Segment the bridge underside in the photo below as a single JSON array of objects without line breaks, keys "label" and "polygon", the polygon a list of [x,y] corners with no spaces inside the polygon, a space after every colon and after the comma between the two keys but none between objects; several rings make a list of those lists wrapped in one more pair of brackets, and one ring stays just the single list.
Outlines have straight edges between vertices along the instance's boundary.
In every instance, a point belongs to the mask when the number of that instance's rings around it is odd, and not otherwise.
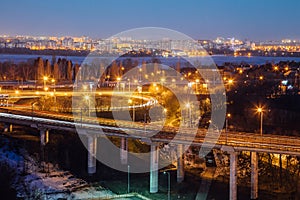
[{"label": "bridge underside", "polygon": [[[300,156],[300,139],[294,137],[276,136],[275,140],[272,136],[263,136],[263,137],[253,134],[240,135],[236,138],[233,134],[226,138],[226,143],[222,132],[219,139],[213,148],[220,149],[229,153],[230,155],[230,199],[237,200],[237,152],[243,151],[247,151],[251,152],[251,199],[258,199],[258,161],[257,152],[273,153]],[[128,138],[145,141],[148,141],[151,146],[150,171],[150,193],[154,193],[158,192],[158,175],[159,151],[157,147],[160,143],[169,143],[170,139],[164,136],[166,133],[150,138],[146,135],[136,134],[125,135],[122,128],[102,125],[101,129],[95,131],[95,126],[88,123],[80,124],[88,139],[88,162],[88,173],[92,174],[96,173],[96,162],[97,138],[109,136],[117,137],[121,138],[120,159],[121,164],[127,164],[128,160],[128,145],[127,140]],[[49,140],[49,130],[59,130],[77,132],[78,130],[78,124],[70,121],[56,120],[38,117],[26,116],[3,113],[0,113],[0,121],[4,123],[4,131],[12,131],[13,125],[14,124],[21,126],[28,126],[40,130],[41,145],[46,145]],[[177,154],[178,158],[177,165],[177,181],[181,183],[184,179],[184,154],[183,149],[184,145],[197,146],[203,146],[203,142],[205,137],[201,131],[197,136],[191,145],[189,140],[186,141],[183,137],[178,140],[172,140],[172,144],[177,144]],[[248,141],[256,141],[254,144]],[[284,144],[280,143],[284,140]],[[227,138],[229,142],[227,145]],[[134,127],[132,130],[136,130]]]}]

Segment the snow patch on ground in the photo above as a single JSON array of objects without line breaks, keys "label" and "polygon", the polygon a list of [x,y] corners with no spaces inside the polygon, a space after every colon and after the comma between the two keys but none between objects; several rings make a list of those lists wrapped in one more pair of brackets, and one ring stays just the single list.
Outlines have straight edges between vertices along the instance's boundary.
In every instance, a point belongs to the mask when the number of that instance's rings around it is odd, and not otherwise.
[{"label": "snow patch on ground", "polygon": [[12,187],[17,191],[17,197],[25,199],[82,199],[104,198],[125,199],[129,198],[118,198],[114,193],[107,189],[100,186],[94,186],[90,185],[84,180],[74,177],[70,172],[61,170],[56,166],[54,166],[50,163],[43,163],[39,164],[36,160],[29,156],[27,152],[23,149],[16,148],[11,141],[6,138],[1,137],[0,152],[0,163],[4,163],[16,171],[16,175],[15,173],[12,183]]}]

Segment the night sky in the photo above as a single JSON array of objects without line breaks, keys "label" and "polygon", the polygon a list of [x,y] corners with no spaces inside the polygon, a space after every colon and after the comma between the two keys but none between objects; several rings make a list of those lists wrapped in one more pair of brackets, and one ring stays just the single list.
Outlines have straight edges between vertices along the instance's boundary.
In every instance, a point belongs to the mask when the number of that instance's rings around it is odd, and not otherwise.
[{"label": "night sky", "polygon": [[80,36],[85,35],[97,38],[105,38],[125,30],[140,27],[161,27],[173,29],[184,33],[195,39],[213,39],[219,36],[228,37],[235,37],[240,39],[261,40],[277,40],[285,38],[300,39],[300,1],[296,0],[183,0],[181,1],[161,0],[61,0],[0,0],[0,34],[20,35],[42,35],[65,36]]}]

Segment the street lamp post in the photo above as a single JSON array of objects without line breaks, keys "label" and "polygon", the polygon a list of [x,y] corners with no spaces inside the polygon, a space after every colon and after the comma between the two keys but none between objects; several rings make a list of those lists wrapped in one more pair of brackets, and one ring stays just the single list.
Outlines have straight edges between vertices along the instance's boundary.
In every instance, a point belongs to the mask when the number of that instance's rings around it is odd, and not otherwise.
[{"label": "street lamp post", "polygon": [[128,90],[130,93],[130,79],[128,79]]},{"label": "street lamp post", "polygon": [[168,175],[168,200],[172,199],[170,197],[170,193],[171,187],[170,189],[171,184],[170,179],[170,173],[166,171],[163,172],[163,173]]},{"label": "street lamp post", "polygon": [[133,103],[133,120],[132,118],[133,122],[135,122],[135,107]]},{"label": "street lamp post", "polygon": [[32,119],[33,121],[34,111],[34,105],[39,102],[33,102],[32,104],[31,102],[32,115]]},{"label": "street lamp post", "polygon": [[262,137],[263,134],[263,110],[260,106],[258,109],[257,107],[257,111],[260,115],[260,133]]},{"label": "street lamp post", "polygon": [[55,79],[53,78],[52,77],[51,81],[53,89],[54,97],[54,101],[56,105],[56,100],[55,91],[56,93],[55,84]]},{"label": "street lamp post", "polygon": [[226,116],[225,128],[226,136],[226,143],[227,145],[228,137],[228,120],[231,116],[231,115],[229,112]]},{"label": "street lamp post", "polygon": [[135,122],[135,106],[133,102],[133,100],[129,99],[128,102],[131,106],[132,104],[132,113],[133,111],[132,116],[132,121]]},{"label": "street lamp post", "polygon": [[128,178],[127,182],[128,180],[127,191],[129,194],[130,192],[130,165],[128,165],[128,175],[127,180]]},{"label": "street lamp post", "polygon": [[262,137],[263,131],[263,112],[261,112],[261,116],[260,125],[260,131]]}]

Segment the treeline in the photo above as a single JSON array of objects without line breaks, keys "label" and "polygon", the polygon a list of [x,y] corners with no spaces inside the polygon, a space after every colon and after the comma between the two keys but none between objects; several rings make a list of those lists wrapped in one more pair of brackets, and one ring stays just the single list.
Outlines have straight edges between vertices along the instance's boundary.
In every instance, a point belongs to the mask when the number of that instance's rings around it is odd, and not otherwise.
[{"label": "treeline", "polygon": [[23,62],[16,64],[10,61],[0,62],[0,81],[5,81],[20,80],[24,81],[31,80],[43,81],[45,77],[53,79],[57,82],[58,81],[70,81],[74,80],[76,74],[79,69],[79,64],[74,64],[70,60],[58,58],[57,61],[55,57],[52,58],[52,61],[48,60],[49,59],[43,60],[40,56],[36,59],[30,59],[26,62]]},{"label": "treeline", "polygon": [[[122,58],[112,61],[106,58],[102,58],[96,57],[92,60],[88,62],[84,62],[80,65],[64,58],[57,58],[53,55],[52,59],[42,59],[40,56],[36,59],[29,59],[25,62],[15,63],[11,61],[0,62],[0,81],[13,81],[17,80],[21,81],[36,80],[40,83],[44,81],[44,77],[47,77],[47,81],[51,81],[53,78],[56,83],[63,81],[75,82],[76,76],[78,81],[89,81],[100,80],[100,82],[109,81],[115,81],[124,74],[132,69],[141,65],[141,69],[144,75],[147,73],[147,69],[146,64],[150,62],[154,62],[152,71],[155,73],[160,70],[160,59],[154,58],[150,61],[140,61],[134,58]],[[142,72],[137,71],[136,73],[131,76],[134,79],[138,79]],[[176,67],[177,71],[180,71],[180,64],[176,63]]]}]

